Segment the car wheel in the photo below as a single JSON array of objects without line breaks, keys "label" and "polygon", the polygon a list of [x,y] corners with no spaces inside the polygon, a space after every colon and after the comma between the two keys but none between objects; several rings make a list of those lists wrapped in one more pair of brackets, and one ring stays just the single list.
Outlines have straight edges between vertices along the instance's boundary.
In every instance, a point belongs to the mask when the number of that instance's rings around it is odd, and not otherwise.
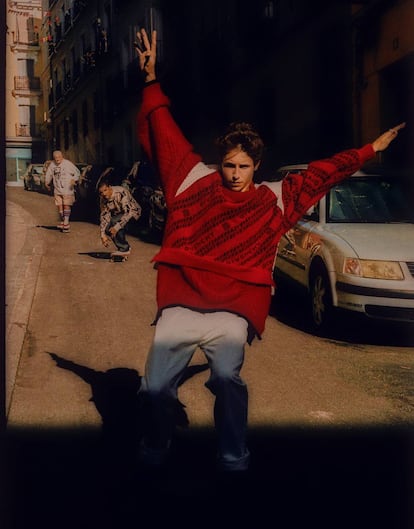
[{"label": "car wheel", "polygon": [[325,331],[332,322],[333,314],[332,295],[327,271],[323,267],[318,267],[312,274],[310,284],[311,321],[313,328],[317,331]]}]

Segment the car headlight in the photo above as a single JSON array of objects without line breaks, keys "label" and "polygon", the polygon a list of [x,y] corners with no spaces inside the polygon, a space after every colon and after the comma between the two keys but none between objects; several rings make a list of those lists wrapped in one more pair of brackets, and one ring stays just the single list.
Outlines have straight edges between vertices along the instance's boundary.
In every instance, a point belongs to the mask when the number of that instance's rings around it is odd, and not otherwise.
[{"label": "car headlight", "polygon": [[398,262],[374,260],[366,260],[354,258],[345,258],[344,262],[343,271],[344,273],[354,275],[361,277],[377,279],[383,279],[400,280],[404,279],[402,270]]}]

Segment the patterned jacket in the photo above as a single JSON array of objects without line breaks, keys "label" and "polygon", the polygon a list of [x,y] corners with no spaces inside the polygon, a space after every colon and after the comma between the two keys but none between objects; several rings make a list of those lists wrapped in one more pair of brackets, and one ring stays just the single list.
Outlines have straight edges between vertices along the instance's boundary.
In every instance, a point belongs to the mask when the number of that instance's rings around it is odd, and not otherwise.
[{"label": "patterned jacket", "polygon": [[122,215],[114,226],[118,231],[126,226],[127,223],[133,218],[137,220],[141,214],[141,208],[137,201],[133,197],[128,189],[122,186],[112,186],[112,195],[110,199],[107,199],[101,196],[100,203],[100,226],[101,236],[105,235],[105,232],[113,216]]}]

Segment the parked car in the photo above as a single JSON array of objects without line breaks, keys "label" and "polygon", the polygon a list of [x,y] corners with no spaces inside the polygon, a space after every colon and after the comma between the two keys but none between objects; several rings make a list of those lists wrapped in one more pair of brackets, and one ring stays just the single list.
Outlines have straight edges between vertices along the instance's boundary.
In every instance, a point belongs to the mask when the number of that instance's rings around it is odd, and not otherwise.
[{"label": "parked car", "polygon": [[146,160],[134,162],[123,184],[128,186],[132,194],[141,207],[141,217],[130,229],[133,233],[147,240],[157,243],[161,241],[163,236],[167,213],[166,204],[164,194],[156,173],[152,165]]},{"label": "parked car", "polygon": [[52,191],[49,191],[46,187],[45,182],[45,178],[47,169],[50,164],[52,160],[46,160],[43,165],[43,171],[40,179],[41,181],[41,185],[39,191],[48,194],[52,194]]},{"label": "parked car", "polygon": [[23,176],[24,189],[30,191],[37,191],[41,190],[42,186],[42,177],[44,170],[44,165],[40,163],[32,163],[28,165],[28,166]]},{"label": "parked car", "polygon": [[[304,288],[308,296],[310,320],[315,330],[324,330],[331,324],[337,308],[360,313],[378,320],[391,320],[401,322],[414,322],[414,211],[412,196],[405,188],[404,181],[392,175],[369,174],[359,171],[335,186],[291,229],[281,239],[274,268],[274,277],[281,290],[290,282]],[[285,178],[288,173],[306,169],[306,165],[285,166],[278,170],[276,180]]]},{"label": "parked car", "polygon": [[150,199],[150,209],[148,221],[148,226],[151,234],[157,238],[161,242],[165,227],[167,212],[166,202],[163,190],[160,185],[153,190]]},{"label": "parked car", "polygon": [[142,209],[141,217],[137,221],[132,220],[128,223],[127,230],[132,234],[153,242],[158,242],[162,239],[166,216],[166,208],[164,196],[153,168],[147,161],[138,161],[133,163],[130,168],[119,165],[110,166],[101,164],[76,164],[81,172],[79,183],[76,189],[76,195],[77,199],[75,204],[76,214],[81,218],[95,223],[99,223],[99,200],[98,187],[101,180],[106,180],[112,185],[127,187]]}]

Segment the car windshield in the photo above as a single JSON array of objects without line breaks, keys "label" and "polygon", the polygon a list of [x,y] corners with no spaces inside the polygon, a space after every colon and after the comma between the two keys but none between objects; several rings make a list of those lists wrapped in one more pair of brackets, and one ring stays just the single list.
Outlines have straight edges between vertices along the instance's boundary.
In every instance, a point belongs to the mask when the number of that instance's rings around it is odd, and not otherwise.
[{"label": "car windshield", "polygon": [[338,184],[332,188],[327,196],[327,222],[354,223],[414,223],[414,208],[409,199],[410,194],[401,181],[397,179],[393,180],[371,176],[366,178],[350,178]]}]

